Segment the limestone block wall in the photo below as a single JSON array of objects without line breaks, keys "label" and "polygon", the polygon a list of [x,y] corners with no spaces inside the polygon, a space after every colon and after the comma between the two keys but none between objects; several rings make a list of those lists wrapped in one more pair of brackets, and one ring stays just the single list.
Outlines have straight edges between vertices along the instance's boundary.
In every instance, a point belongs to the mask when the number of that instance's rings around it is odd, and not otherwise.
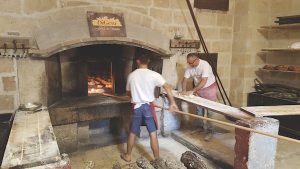
[{"label": "limestone block wall", "polygon": [[264,0],[242,0],[236,2],[234,18],[233,48],[232,55],[231,74],[230,93],[230,97],[235,106],[245,106],[247,102],[247,93],[254,91],[254,79],[258,78],[265,83],[276,83],[283,84],[295,87],[299,87],[299,74],[277,73],[266,73],[258,70],[266,64],[276,64],[299,65],[300,60],[299,53],[273,53],[263,54],[260,52],[262,48],[287,48],[293,41],[300,41],[299,36],[299,30],[286,30],[264,31],[257,30],[262,26],[275,25],[276,16],[282,16],[295,15],[299,14],[300,1],[294,0],[282,1]]},{"label": "limestone block wall", "polygon": [[9,113],[17,107],[18,99],[17,91],[18,87],[16,67],[16,60],[7,58],[3,59],[1,57],[0,64],[1,62],[0,71],[0,114],[3,113]]},{"label": "limestone block wall", "polygon": [[[152,44],[155,44],[165,49],[169,46],[168,42],[163,39],[161,35],[166,37],[172,39],[176,33],[182,34],[184,39],[198,39],[196,32],[185,1],[181,0],[79,0],[75,1],[69,0],[22,0],[14,1],[1,1],[0,14],[0,36],[8,36],[12,32],[18,32],[20,37],[34,37],[37,42],[37,47],[41,49],[55,47],[59,46],[63,49],[67,44],[63,43],[68,40],[69,45],[73,43],[79,43],[84,37],[89,35],[86,23],[86,11],[105,12],[123,12],[128,27],[131,27],[128,33],[142,37]],[[228,12],[194,9],[195,14],[201,29],[209,51],[219,53],[218,69],[221,78],[228,93],[229,94],[232,47],[233,28],[234,20],[235,0],[230,0],[230,7]],[[13,111],[19,103],[17,101],[17,93],[23,94],[29,91],[33,87],[24,83],[24,87],[19,89],[23,91],[5,91],[3,86],[1,90],[1,97],[5,100],[13,101],[13,106],[4,107],[0,106],[0,111],[4,111],[8,110]],[[176,70],[176,76],[169,76],[175,87],[177,87],[176,80],[182,78],[182,72],[186,65],[185,54],[177,53],[176,56],[172,61],[172,66],[171,71]],[[20,96],[24,102],[31,98],[34,100],[43,99],[42,94],[45,90],[36,87],[32,96]],[[13,68],[10,75],[16,75],[16,68],[12,62],[7,62]],[[58,31],[63,27],[67,27],[69,32],[62,32]],[[136,30],[146,30],[146,28],[152,30],[151,34]],[[43,72],[42,64],[38,66],[38,72]],[[7,59],[0,58],[1,66]],[[38,78],[42,77],[42,73],[36,78]],[[144,29],[134,29],[139,27]],[[19,77],[24,79],[26,77]]]},{"label": "limestone block wall", "polygon": [[267,24],[270,18],[264,16],[269,14],[270,10],[269,5],[272,2],[268,0],[243,0],[236,2],[236,7],[234,18],[234,33],[233,38],[231,71],[230,96],[231,100],[235,106],[239,106],[246,105],[247,101],[247,93],[253,91],[254,79],[259,76],[260,72],[256,71],[263,65],[265,60],[256,54],[261,50],[262,46],[266,46],[268,43],[263,36],[256,30],[261,26]]}]

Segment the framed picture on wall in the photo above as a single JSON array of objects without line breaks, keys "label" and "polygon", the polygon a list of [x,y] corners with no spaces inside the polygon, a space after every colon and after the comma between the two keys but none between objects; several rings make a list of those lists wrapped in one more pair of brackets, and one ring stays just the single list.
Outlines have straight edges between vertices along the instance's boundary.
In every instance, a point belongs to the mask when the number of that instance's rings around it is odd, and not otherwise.
[{"label": "framed picture on wall", "polygon": [[194,7],[200,9],[208,9],[215,10],[228,11],[229,9],[229,0],[195,0],[194,3]]}]

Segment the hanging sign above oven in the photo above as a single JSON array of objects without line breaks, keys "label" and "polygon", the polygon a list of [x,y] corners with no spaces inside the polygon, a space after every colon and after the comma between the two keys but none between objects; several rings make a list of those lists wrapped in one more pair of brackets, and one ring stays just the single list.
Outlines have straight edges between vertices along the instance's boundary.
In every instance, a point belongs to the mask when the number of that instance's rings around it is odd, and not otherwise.
[{"label": "hanging sign above oven", "polygon": [[89,28],[90,36],[93,37],[126,37],[126,32],[124,18],[122,13],[100,13],[87,11],[87,19]]}]

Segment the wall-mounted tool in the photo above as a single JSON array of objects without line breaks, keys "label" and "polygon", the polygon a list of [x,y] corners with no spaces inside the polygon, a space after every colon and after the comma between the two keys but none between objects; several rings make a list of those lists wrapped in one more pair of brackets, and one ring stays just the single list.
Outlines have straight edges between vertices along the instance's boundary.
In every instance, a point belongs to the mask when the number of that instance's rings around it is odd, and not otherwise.
[{"label": "wall-mounted tool", "polygon": [[[33,39],[29,37],[0,37],[0,57],[25,57],[28,55],[29,51],[33,46]],[[18,50],[19,49],[21,50]]]}]

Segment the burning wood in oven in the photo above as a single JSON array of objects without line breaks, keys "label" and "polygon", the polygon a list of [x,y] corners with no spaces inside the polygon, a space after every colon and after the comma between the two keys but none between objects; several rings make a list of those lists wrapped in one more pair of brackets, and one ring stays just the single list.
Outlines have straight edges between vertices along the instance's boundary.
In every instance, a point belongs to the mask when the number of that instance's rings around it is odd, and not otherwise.
[{"label": "burning wood in oven", "polygon": [[97,75],[95,76],[88,76],[88,93],[89,95],[96,94],[100,94],[105,93],[107,92],[112,93],[113,89],[113,83],[111,78],[107,78]]}]

